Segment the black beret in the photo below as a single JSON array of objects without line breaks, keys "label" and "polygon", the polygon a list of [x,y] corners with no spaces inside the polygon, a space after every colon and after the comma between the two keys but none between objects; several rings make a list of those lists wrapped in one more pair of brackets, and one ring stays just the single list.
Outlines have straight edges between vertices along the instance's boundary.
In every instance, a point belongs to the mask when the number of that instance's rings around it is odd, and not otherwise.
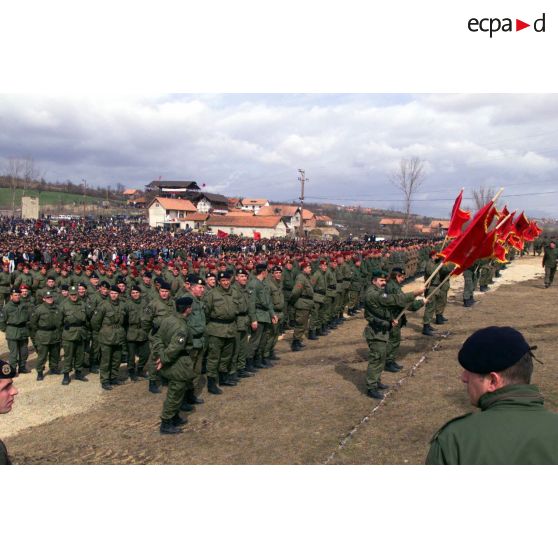
[{"label": "black beret", "polygon": [[16,287],[12,288],[10,292],[12,293],[10,294],[20,294],[20,289]]},{"label": "black beret", "polygon": [[131,292],[135,291],[141,293],[141,289],[136,285],[134,285],[133,287],[132,285]]},{"label": "black beret", "polygon": [[256,273],[258,274],[262,272],[263,271],[267,270],[267,263],[258,263],[255,267]]},{"label": "black beret", "polygon": [[60,286],[60,290],[65,291],[63,290],[67,291],[69,290],[69,286],[67,284],[63,284]]},{"label": "black beret", "polygon": [[10,367],[9,363],[3,360],[0,360],[0,379],[10,379],[15,377],[16,375],[16,369]]},{"label": "black beret", "polygon": [[492,326],[478,330],[472,334],[464,343],[458,354],[458,361],[465,370],[479,374],[488,374],[492,372],[500,372],[510,367],[519,361],[531,348],[521,333],[512,327],[503,327]]},{"label": "black beret", "polygon": [[160,289],[169,290],[171,290],[171,285],[167,282],[165,280],[161,280],[159,283],[160,285]]},{"label": "black beret", "polygon": [[392,267],[392,272],[395,273],[403,275],[405,274],[405,271],[400,267],[394,267],[393,269]]},{"label": "black beret", "polygon": [[154,280],[154,283],[157,284],[161,285],[162,282],[164,282],[164,280],[161,276],[157,276]]},{"label": "black beret", "polygon": [[144,272],[143,276],[149,278],[151,278],[152,277],[152,273],[149,271],[145,271],[147,272]]},{"label": "black beret", "polygon": [[111,286],[110,287],[110,291],[113,292],[119,293],[121,292],[117,285],[113,285]]},{"label": "black beret", "polygon": [[81,282],[77,285],[85,288],[87,288],[87,284],[83,282]]},{"label": "black beret", "polygon": [[205,285],[205,281],[202,278],[195,274],[189,274],[187,280],[191,285]]},{"label": "black beret", "polygon": [[121,283],[126,284],[126,280],[122,276],[118,276],[117,279],[117,284]]},{"label": "black beret", "polygon": [[187,297],[182,297],[177,299],[175,302],[175,307],[177,311],[177,312],[182,313],[184,310],[192,305],[193,301],[192,297],[185,296]]},{"label": "black beret", "polygon": [[105,280],[103,280],[102,282],[101,280],[100,287],[109,288],[110,288],[110,284]]},{"label": "black beret", "polygon": [[271,271],[274,272],[278,272],[276,271],[282,272],[282,268],[279,266],[274,266]]},{"label": "black beret", "polygon": [[378,269],[372,271],[372,278],[387,278],[387,274],[384,270]]},{"label": "black beret", "polygon": [[232,275],[231,276],[231,272],[227,271],[220,271],[218,274],[218,278],[219,280],[224,279],[231,279]]},{"label": "black beret", "polygon": [[216,277],[215,273],[211,272],[207,272],[206,275],[206,279],[211,277],[216,278]]},{"label": "black beret", "polygon": [[236,270],[236,275],[244,275],[248,276],[249,274],[249,273],[246,269],[240,268]]},{"label": "black beret", "polygon": [[90,277],[90,279],[96,278],[97,279],[99,278],[98,274],[94,272],[93,272]]}]

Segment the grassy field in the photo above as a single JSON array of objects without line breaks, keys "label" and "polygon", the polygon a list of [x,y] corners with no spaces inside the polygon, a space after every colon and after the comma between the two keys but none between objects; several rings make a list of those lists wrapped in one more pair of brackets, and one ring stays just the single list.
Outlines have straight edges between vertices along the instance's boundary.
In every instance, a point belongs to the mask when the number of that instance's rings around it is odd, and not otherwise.
[{"label": "grassy field", "polygon": [[[39,198],[40,207],[74,204],[81,206],[84,200],[83,195],[69,193],[48,191],[44,191],[39,194]],[[8,188],[0,188],[0,209],[11,209],[12,205],[12,191]],[[98,198],[90,196],[85,196],[85,201],[87,205],[94,204],[99,204],[102,200]],[[17,208],[21,206],[21,199],[23,191],[20,189],[16,191],[16,196],[15,200]],[[35,190],[28,190],[25,194],[33,197],[37,196],[38,192]]]}]

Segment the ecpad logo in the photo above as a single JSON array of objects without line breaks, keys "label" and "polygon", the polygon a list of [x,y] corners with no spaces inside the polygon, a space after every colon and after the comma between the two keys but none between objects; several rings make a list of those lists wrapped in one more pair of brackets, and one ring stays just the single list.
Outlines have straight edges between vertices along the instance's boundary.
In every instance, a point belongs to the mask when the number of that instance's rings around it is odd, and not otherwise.
[{"label": "ecpad logo", "polygon": [[[471,18],[468,22],[468,29],[472,32],[488,32],[491,39],[493,34],[500,31],[503,32],[514,32],[512,18],[484,18],[480,19],[476,18]],[[535,32],[545,32],[545,13],[543,13],[541,17],[535,20],[532,26]],[[528,27],[532,25],[519,19],[515,19],[515,32],[520,31]]]}]

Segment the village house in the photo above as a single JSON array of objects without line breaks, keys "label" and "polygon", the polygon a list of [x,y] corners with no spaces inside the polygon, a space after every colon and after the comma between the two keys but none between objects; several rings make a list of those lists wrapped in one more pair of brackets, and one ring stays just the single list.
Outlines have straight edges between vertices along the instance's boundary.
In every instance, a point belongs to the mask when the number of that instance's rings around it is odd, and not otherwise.
[{"label": "village house", "polygon": [[251,212],[257,214],[263,206],[270,206],[268,200],[264,199],[244,198],[241,203],[242,203],[241,209],[244,211]]},{"label": "village house", "polygon": [[168,229],[172,229],[185,228],[184,219],[190,214],[196,213],[196,209],[190,200],[175,199],[171,198],[156,197],[150,203],[148,209],[148,219],[150,227],[162,227]]},{"label": "village house", "polygon": [[146,192],[154,192],[158,197],[191,199],[192,197],[200,192],[200,188],[195,181],[164,181],[158,180],[152,182],[145,186]]},{"label": "village house", "polygon": [[241,236],[249,238],[272,238],[283,237],[287,235],[287,228],[280,216],[276,216],[242,215],[221,215],[211,214],[206,223],[209,232],[218,235],[228,234]]},{"label": "village house", "polygon": [[229,210],[228,199],[224,196],[219,194],[205,193],[200,193],[192,198],[192,202],[196,205],[197,211],[201,213],[217,213],[226,214]]},{"label": "village house", "polygon": [[429,227],[430,227],[432,233],[436,233],[440,235],[444,235],[448,232],[449,228],[450,222],[449,220],[435,220],[430,223]]}]

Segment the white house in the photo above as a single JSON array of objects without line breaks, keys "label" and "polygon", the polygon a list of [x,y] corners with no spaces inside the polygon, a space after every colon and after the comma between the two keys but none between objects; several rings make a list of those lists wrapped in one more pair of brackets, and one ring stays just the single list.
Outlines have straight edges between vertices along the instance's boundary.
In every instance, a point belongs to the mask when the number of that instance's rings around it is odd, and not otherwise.
[{"label": "white house", "polygon": [[267,238],[286,237],[288,229],[280,216],[272,216],[262,217],[255,215],[218,215],[212,214],[206,222],[210,232],[217,235],[220,230],[221,233],[232,234],[249,238]]},{"label": "white house", "polygon": [[192,202],[188,200],[156,197],[152,201],[148,208],[149,225],[152,227],[177,228],[185,228],[184,219],[190,214],[196,213],[196,209]]},{"label": "white house", "polygon": [[196,205],[197,211],[200,213],[218,213],[225,214],[229,211],[228,200],[225,196],[218,194],[204,193],[198,195],[192,200]]},{"label": "white house", "polygon": [[269,206],[268,200],[264,199],[259,199],[245,198],[241,201],[242,205],[241,209],[244,211],[251,212],[258,214],[259,210],[265,206]]}]

